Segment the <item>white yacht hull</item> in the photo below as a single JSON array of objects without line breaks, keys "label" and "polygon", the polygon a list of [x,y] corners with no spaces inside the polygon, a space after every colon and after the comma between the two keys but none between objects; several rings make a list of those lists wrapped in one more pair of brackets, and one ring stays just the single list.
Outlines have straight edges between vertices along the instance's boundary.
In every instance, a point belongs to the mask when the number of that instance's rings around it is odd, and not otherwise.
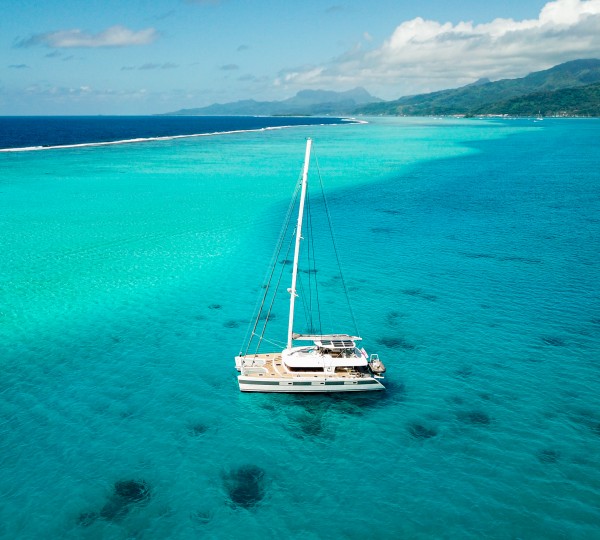
[{"label": "white yacht hull", "polygon": [[338,380],[326,378],[317,378],[313,377],[309,378],[300,377],[293,380],[288,378],[276,379],[271,378],[267,380],[256,377],[240,375],[238,378],[239,387],[242,392],[246,392],[311,393],[346,392],[354,392],[384,390],[385,388],[379,380],[372,377],[366,377],[358,379],[348,380]]}]

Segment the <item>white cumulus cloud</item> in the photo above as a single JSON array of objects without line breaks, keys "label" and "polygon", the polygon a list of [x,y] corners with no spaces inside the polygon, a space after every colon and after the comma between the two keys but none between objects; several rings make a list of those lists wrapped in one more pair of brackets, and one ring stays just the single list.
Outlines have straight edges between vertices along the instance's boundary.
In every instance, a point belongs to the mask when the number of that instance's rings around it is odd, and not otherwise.
[{"label": "white cumulus cloud", "polygon": [[545,4],[536,19],[517,20],[500,18],[481,24],[466,21],[455,24],[417,18],[402,22],[378,48],[367,50],[359,46],[326,64],[284,71],[274,83],[291,89],[308,86],[338,88],[363,85],[375,93],[388,98],[462,85],[485,76],[493,80],[523,76],[532,71],[544,69],[565,61],[582,58],[600,57],[600,0],[555,0]]},{"label": "white cumulus cloud", "polygon": [[62,30],[34,35],[27,39],[20,41],[17,46],[22,47],[26,47],[38,45],[44,45],[51,48],[87,48],[110,47],[122,47],[136,45],[143,45],[151,43],[158,38],[158,32],[153,28],[149,28],[137,31],[131,30],[123,26],[115,25],[95,34],[88,33],[78,29]]}]

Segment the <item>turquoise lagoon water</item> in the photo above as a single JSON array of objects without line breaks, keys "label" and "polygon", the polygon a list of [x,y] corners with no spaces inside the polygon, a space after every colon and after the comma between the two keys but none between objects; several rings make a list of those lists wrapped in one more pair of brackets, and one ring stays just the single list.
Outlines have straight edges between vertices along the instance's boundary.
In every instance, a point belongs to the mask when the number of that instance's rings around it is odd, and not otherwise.
[{"label": "turquoise lagoon water", "polygon": [[[0,536],[7,538],[291,538],[314,539],[407,538],[600,539],[600,122],[596,120],[501,120],[374,119],[367,125],[319,126],[117,146],[0,154],[0,215],[2,250],[0,269],[0,463]],[[240,350],[303,158],[306,136],[313,136],[355,314],[368,351],[378,352],[388,367],[385,394],[349,396],[252,395],[239,393],[232,359]],[[275,323],[283,329],[286,313],[279,311]],[[335,278],[325,266],[323,280]]]}]

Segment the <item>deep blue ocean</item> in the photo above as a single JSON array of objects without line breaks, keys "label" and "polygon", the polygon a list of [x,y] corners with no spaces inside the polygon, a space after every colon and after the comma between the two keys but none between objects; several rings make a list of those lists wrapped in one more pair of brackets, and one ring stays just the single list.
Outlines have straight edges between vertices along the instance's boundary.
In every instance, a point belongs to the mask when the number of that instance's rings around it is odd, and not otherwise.
[{"label": "deep blue ocean", "polygon": [[347,120],[331,117],[308,117],[212,116],[66,116],[27,117],[0,116],[0,149],[45,148],[57,146],[80,145],[95,145],[107,143],[130,142],[187,136],[195,136],[235,131],[257,130],[306,125],[329,125],[342,123]]},{"label": "deep blue ocean", "polygon": [[[314,125],[271,130],[217,122],[206,131],[232,133],[121,144],[0,153],[0,466],[0,538],[178,539],[600,539],[600,119],[497,119],[369,118],[368,124]],[[239,393],[234,368],[301,168],[307,136],[313,137],[319,172],[325,186],[340,257],[364,346],[387,365],[386,391],[372,395],[283,395]],[[326,263],[318,272],[330,318],[336,318],[335,271]],[[119,118],[78,119],[86,133],[116,130]],[[2,142],[5,148],[64,144],[68,139],[29,138]],[[47,133],[49,119],[25,119],[35,136]],[[286,311],[275,307],[274,332],[285,333]],[[117,135],[117,139],[152,138],[159,134]]]}]

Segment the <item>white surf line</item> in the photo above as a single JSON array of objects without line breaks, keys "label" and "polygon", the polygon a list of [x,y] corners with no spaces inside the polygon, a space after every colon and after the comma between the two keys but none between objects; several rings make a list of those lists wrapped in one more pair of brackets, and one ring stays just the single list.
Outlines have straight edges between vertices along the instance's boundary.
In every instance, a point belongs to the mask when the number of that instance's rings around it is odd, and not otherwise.
[{"label": "white surf line", "polygon": [[331,124],[326,124],[322,123],[316,124],[306,124],[275,126],[270,126],[259,128],[240,130],[219,131],[215,132],[192,134],[175,135],[128,139],[115,141],[105,141],[89,143],[79,143],[49,146],[39,146],[8,148],[0,149],[0,152],[23,152],[47,150],[62,149],[67,149],[116,145],[125,144],[131,144],[144,142],[163,141],[187,138],[191,138],[242,133],[248,133],[291,128],[315,126],[327,126],[348,125],[349,122],[362,124],[367,122],[354,119],[341,118],[347,123]]}]

